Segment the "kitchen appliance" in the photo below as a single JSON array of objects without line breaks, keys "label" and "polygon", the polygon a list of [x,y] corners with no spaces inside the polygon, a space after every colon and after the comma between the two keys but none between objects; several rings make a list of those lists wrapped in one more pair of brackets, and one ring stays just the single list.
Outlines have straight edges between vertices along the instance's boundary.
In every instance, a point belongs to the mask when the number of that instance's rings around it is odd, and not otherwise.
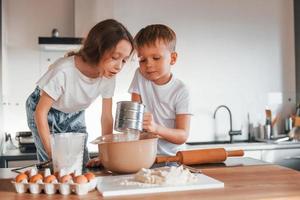
[{"label": "kitchen appliance", "polygon": [[51,134],[50,138],[51,148],[53,167],[54,172],[61,172],[61,170],[66,174],[74,173],[78,175],[82,174],[83,158],[85,139],[86,141],[87,134],[83,133],[58,133],[56,134]]},{"label": "kitchen appliance", "polygon": [[115,124],[114,128],[116,131],[128,133],[137,133],[143,130],[143,117],[145,106],[142,104],[137,102],[127,101],[121,101],[117,103],[117,104]]},{"label": "kitchen appliance", "polygon": [[15,138],[18,142],[18,147],[19,145],[20,152],[25,153],[34,153],[36,152],[36,148],[34,142],[33,136],[31,131],[20,131],[22,132],[17,132]]},{"label": "kitchen appliance", "polygon": [[223,148],[216,148],[212,149],[202,149],[194,150],[178,151],[176,155],[174,156],[157,156],[156,161],[156,163],[173,162],[178,162],[187,165],[199,164],[214,163],[222,162],[226,160],[228,156],[229,157],[243,156],[244,155],[244,151],[243,150],[239,150],[227,151]]},{"label": "kitchen appliance", "polygon": [[150,168],[153,164],[155,160],[157,152],[157,143],[158,137],[150,133],[130,134],[132,133],[124,133],[122,134],[111,134],[102,136],[98,138],[91,143],[97,144],[99,149],[99,158],[105,168],[113,172],[120,173],[134,173],[138,171],[142,168]]}]

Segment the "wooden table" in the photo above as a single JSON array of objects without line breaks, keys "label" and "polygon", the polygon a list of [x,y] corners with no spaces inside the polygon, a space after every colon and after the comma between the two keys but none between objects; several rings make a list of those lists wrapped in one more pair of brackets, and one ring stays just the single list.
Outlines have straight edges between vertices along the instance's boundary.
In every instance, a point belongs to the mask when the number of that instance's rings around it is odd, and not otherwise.
[{"label": "wooden table", "polygon": [[[241,166],[233,167],[211,168],[204,169],[202,170],[204,174],[212,177],[225,183],[225,187],[221,189],[212,189],[193,191],[165,193],[131,196],[123,197],[121,199],[134,199],[153,200],[174,199],[191,200],[195,199],[212,200],[237,200],[244,199],[249,200],[253,199],[276,200],[283,199],[300,200],[300,172],[276,165],[255,165],[253,166]],[[9,200],[46,199],[52,200],[69,199],[74,199],[97,200],[102,199],[98,191],[94,191],[82,196],[72,195],[65,196],[58,194],[52,195],[40,194],[36,195],[28,193],[22,194],[17,194],[14,190],[13,185],[10,183],[11,179],[5,179],[12,176],[8,169],[0,169],[0,176],[4,177],[4,179],[0,179],[0,199]],[[116,197],[111,199],[120,199]]]}]

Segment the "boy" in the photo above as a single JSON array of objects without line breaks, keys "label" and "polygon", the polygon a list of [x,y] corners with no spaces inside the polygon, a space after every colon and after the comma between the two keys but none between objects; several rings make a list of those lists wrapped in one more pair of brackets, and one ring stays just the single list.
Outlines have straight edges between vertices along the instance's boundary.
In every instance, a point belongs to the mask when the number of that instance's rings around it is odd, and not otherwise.
[{"label": "boy", "polygon": [[136,101],[142,103],[146,106],[146,112],[144,115],[143,127],[145,131],[159,135],[158,148],[158,154],[167,155],[175,155],[181,144],[185,143],[189,134],[189,130],[191,113],[189,109],[189,103],[190,99],[189,92],[186,86],[171,73],[171,67],[176,63],[177,57],[177,53],[175,52],[176,40],[176,35],[174,31],[165,25],[158,24],[154,24],[141,29],[137,34],[134,39],[139,60],[139,67],[136,71],[128,92],[132,94],[132,101]]}]

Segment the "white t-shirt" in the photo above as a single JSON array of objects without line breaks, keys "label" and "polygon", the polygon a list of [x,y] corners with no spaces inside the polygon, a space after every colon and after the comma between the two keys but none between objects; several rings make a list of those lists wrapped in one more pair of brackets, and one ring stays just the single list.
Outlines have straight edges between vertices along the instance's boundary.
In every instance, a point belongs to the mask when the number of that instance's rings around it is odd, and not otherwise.
[{"label": "white t-shirt", "polygon": [[[156,85],[154,82],[150,81],[143,77],[138,68],[136,71],[133,79],[129,89],[129,93],[135,93],[140,95],[143,103],[147,112],[151,112],[156,123],[169,128],[175,128],[175,122],[177,114],[191,114],[190,107],[190,99],[189,90],[183,82],[173,76],[169,82],[163,85]],[[158,144],[158,154],[171,155],[175,155],[178,150],[180,149],[180,145],[174,144],[167,141],[163,139],[159,139]]]},{"label": "white t-shirt", "polygon": [[40,79],[37,83],[38,87],[45,92],[52,98],[55,100],[52,107],[56,109],[66,113],[70,113],[80,111],[85,109],[100,95],[104,98],[110,98],[113,96],[115,87],[115,78],[108,79],[104,77],[94,78],[90,78],[81,73],[75,66],[74,56],[62,58],[59,59],[51,65],[50,65],[48,70]]}]

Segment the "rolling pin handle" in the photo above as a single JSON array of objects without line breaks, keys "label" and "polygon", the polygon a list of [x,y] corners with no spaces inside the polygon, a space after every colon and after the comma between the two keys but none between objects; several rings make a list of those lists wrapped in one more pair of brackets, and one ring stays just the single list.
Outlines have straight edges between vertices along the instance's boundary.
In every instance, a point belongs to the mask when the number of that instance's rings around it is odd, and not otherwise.
[{"label": "rolling pin handle", "polygon": [[229,157],[233,157],[244,156],[244,151],[242,150],[235,150],[231,151],[227,151],[227,156]]},{"label": "rolling pin handle", "polygon": [[177,156],[157,156],[155,162],[156,163],[160,163],[175,162],[179,162],[180,160],[181,159]]}]

